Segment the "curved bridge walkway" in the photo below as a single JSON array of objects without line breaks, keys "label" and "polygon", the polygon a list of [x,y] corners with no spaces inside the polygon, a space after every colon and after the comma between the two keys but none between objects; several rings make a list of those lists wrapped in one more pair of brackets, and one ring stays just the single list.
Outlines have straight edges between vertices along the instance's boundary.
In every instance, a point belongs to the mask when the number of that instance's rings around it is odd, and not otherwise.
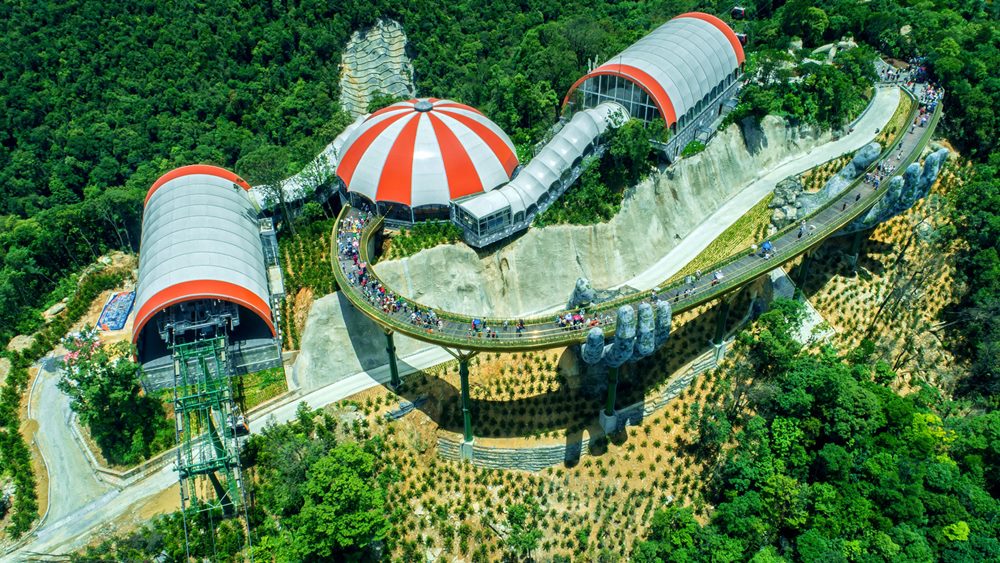
[{"label": "curved bridge walkway", "polygon": [[916,103],[894,140],[868,169],[873,170],[883,161],[892,166],[892,172],[881,182],[878,191],[866,182],[864,173],[841,193],[805,219],[806,228],[793,224],[769,237],[774,249],[769,259],[747,252],[731,256],[706,269],[704,274],[692,283],[680,281],[649,291],[641,291],[582,309],[563,310],[559,316],[579,314],[584,320],[575,327],[560,327],[555,323],[556,314],[529,318],[500,318],[487,315],[476,317],[432,308],[406,298],[383,283],[372,268],[376,239],[383,225],[383,218],[348,206],[343,208],[336,222],[331,255],[337,257],[332,267],[338,285],[351,303],[386,331],[392,386],[400,385],[392,336],[394,332],[443,347],[459,360],[466,443],[472,441],[468,391],[468,359],[481,351],[513,352],[561,347],[582,343],[591,327],[600,326],[608,338],[615,332],[616,311],[619,306],[669,299],[674,313],[680,313],[717,299],[744,286],[770,271],[818,246],[829,237],[868,211],[885,193],[889,178],[901,174],[907,166],[917,160],[928,143],[941,116],[942,106],[940,101],[927,125],[911,133],[910,128],[921,104]]}]

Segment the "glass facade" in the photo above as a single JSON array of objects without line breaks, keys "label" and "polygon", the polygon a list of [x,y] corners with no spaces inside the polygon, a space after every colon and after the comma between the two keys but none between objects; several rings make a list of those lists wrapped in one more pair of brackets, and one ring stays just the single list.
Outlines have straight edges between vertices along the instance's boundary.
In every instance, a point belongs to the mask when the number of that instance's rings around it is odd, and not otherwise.
[{"label": "glass facade", "polygon": [[[597,75],[586,80],[578,90],[582,98],[582,108],[592,108],[606,101],[612,101],[618,103],[627,109],[631,117],[648,122],[661,119],[661,115],[654,102],[647,93],[629,79],[621,76]],[[690,124],[692,120],[711,105],[739,76],[741,70],[737,68],[716,85],[686,113],[678,116],[677,123],[671,125],[671,131],[675,133]]]},{"label": "glass facade", "polygon": [[660,119],[660,112],[649,95],[629,79],[619,76],[599,75],[587,79],[580,88],[583,96],[583,108],[592,108],[606,101],[616,102],[626,108],[632,117],[648,122]]},{"label": "glass facade", "polygon": [[459,225],[469,229],[478,235],[484,235],[501,230],[511,225],[511,212],[509,206],[495,212],[481,219],[476,218],[459,205],[454,205],[455,213],[454,219]]}]

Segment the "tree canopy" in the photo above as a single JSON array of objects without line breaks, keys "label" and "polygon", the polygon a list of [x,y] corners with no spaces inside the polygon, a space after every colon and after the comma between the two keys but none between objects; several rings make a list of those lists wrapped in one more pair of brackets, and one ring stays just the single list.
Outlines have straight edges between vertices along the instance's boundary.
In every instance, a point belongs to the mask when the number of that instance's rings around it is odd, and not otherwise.
[{"label": "tree canopy", "polygon": [[1000,416],[996,411],[970,416],[949,416],[949,402],[929,387],[902,397],[875,379],[877,371],[865,353],[844,357],[831,350],[807,354],[791,338],[788,326],[794,326],[799,304],[777,301],[778,307],[761,317],[753,329],[744,333],[735,352],[746,359],[729,369],[731,380],[749,379],[754,390],[754,413],[746,416],[727,408],[729,420],[741,430],[718,441],[734,445],[719,454],[720,462],[711,476],[708,501],[716,507],[707,526],[698,525],[689,509],[668,505],[654,516],[646,540],[635,547],[636,561],[845,561],[849,560],[954,561],[985,561],[1000,558],[996,473],[1000,468],[994,438],[1000,430]]},{"label": "tree canopy", "polygon": [[66,339],[67,352],[63,361],[64,374],[58,385],[71,399],[71,407],[110,463],[118,465],[133,465],[174,443],[173,426],[166,419],[160,401],[141,393],[138,377],[139,366],[131,360],[132,350],[127,342],[101,346],[97,331],[87,325],[77,336]]}]

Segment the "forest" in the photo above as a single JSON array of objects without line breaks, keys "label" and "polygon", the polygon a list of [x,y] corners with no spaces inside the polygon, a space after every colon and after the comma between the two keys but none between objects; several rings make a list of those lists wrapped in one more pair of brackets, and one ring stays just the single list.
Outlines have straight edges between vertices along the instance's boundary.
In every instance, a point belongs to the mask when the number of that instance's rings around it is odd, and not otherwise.
[{"label": "forest", "polygon": [[[698,524],[689,508],[668,505],[654,515],[647,540],[638,545],[633,556],[637,562],[676,561],[991,561],[1000,558],[1000,529],[994,515],[1000,513],[1000,452],[996,438],[1000,435],[1000,412],[977,413],[970,403],[948,399],[928,384],[903,397],[886,385],[896,377],[887,363],[873,360],[871,341],[846,354],[828,348],[816,354],[804,352],[790,334],[803,312],[801,302],[779,300],[751,329],[740,334],[735,352],[743,359],[727,371],[728,392],[723,405],[693,409],[688,424],[696,429],[698,439],[689,446],[708,459],[716,459],[706,499],[716,507],[707,526]],[[732,439],[739,447],[723,448]]]},{"label": "forest", "polygon": [[[420,95],[447,97],[478,107],[524,145],[539,139],[558,114],[560,97],[595,57],[599,63],[670,17],[694,9],[726,15],[732,3],[675,1],[593,3],[580,0],[460,1],[228,2],[191,5],[145,1],[110,3],[79,0],[56,3],[0,5],[4,48],[0,53],[0,340],[39,328],[41,308],[78,292],[72,275],[110,249],[138,249],[143,194],[157,176],[176,166],[202,161],[230,167],[262,146],[280,146],[288,152],[287,173],[296,171],[349,122],[337,104],[340,52],[352,31],[387,16],[399,20],[407,31]],[[981,561],[1000,558],[996,526],[1000,431],[996,411],[1000,381],[1000,187],[999,115],[1000,7],[993,3],[940,0],[930,2],[751,0],[737,30],[750,36],[750,58],[760,62],[799,36],[807,49],[849,35],[880,55],[921,62],[947,93],[942,133],[974,167],[973,179],[950,195],[951,237],[964,242],[959,258],[963,299],[945,314],[949,344],[970,369],[955,399],[925,387],[901,398],[885,387],[885,367],[868,365],[864,351],[804,354],[785,338],[793,310],[780,308],[741,340],[758,378],[734,375],[734,395],[755,402],[755,415],[699,410],[689,417],[704,439],[697,446],[720,460],[708,491],[716,509],[708,523],[698,523],[681,507],[666,506],[633,557],[644,561],[697,560],[705,553],[719,553],[718,560],[930,560]],[[295,499],[268,497],[267,486],[290,478],[280,464],[282,439],[262,437],[255,447],[261,480],[261,534],[281,528],[261,554],[283,553],[283,535],[298,533],[303,522],[353,517],[324,494],[336,465],[352,468],[343,478],[392,480],[379,460],[377,437],[325,438],[337,426],[306,415],[287,429],[273,429],[270,436],[295,435],[288,447],[324,449],[300,458]],[[742,102],[747,116],[775,112],[792,119],[837,126],[836,117],[855,110],[841,95],[858,89],[828,70],[808,68],[812,83],[749,89]],[[28,450],[16,431],[18,404],[31,360],[45,351],[16,357],[17,374],[3,388],[1,470],[24,474]],[[363,491],[353,481],[347,485],[365,511],[356,536],[313,542],[308,547],[353,555],[387,536],[378,487]],[[176,526],[161,525],[159,548],[176,549]],[[735,431],[739,447],[722,453],[719,441]],[[61,335],[47,333],[38,346],[56,343]],[[28,505],[18,525],[27,530]]]}]

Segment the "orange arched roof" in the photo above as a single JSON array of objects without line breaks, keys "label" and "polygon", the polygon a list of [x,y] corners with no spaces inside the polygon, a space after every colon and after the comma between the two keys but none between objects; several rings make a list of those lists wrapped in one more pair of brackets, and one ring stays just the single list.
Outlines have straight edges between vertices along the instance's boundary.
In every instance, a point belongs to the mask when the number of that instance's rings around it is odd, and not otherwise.
[{"label": "orange arched roof", "polygon": [[193,280],[172,285],[153,295],[142,304],[135,317],[133,333],[133,343],[137,342],[146,324],[159,312],[174,304],[202,299],[219,299],[241,305],[252,311],[264,321],[271,331],[273,336],[278,336],[271,318],[271,310],[267,303],[250,290],[232,283],[216,280]]},{"label": "orange arched roof", "polygon": [[239,176],[227,169],[212,165],[199,164],[183,166],[172,170],[160,176],[148,191],[144,201],[144,205],[148,202],[152,195],[164,184],[174,179],[188,175],[203,174],[216,176],[232,182],[248,191],[252,188],[248,183]]},{"label": "orange arched roof", "polygon": [[564,98],[563,105],[567,104],[575,90],[588,79],[597,76],[616,76],[625,78],[647,94],[669,127],[698,104],[714,87],[725,80],[745,62],[745,54],[737,36],[729,26],[716,16],[699,12],[688,12],[675,17],[621,52],[615,57],[591,71],[573,84]]},{"label": "orange arched roof", "polygon": [[738,61],[741,66],[745,61],[745,55],[743,47],[735,33],[723,20],[713,15],[700,12],[689,12],[680,15],[675,18],[695,18],[710,23],[724,34],[732,46]]},{"label": "orange arched roof", "polygon": [[633,66],[618,64],[604,64],[579,79],[573,84],[564,98],[563,105],[567,104],[570,97],[580,84],[591,77],[604,75],[611,76],[618,76],[628,79],[651,97],[668,127],[675,123],[677,118],[673,103],[663,87],[647,73]]}]

